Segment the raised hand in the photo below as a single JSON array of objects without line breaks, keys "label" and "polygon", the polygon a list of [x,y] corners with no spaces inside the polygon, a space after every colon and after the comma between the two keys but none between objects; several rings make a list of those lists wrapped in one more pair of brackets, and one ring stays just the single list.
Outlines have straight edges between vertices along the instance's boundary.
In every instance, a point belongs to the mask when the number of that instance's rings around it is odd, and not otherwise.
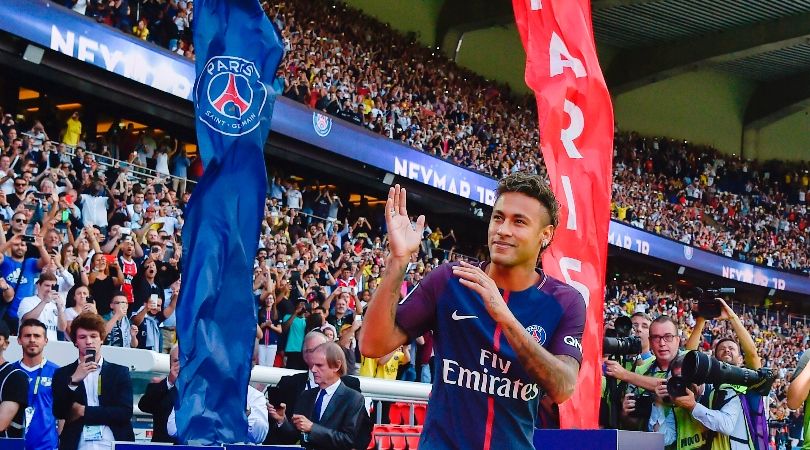
[{"label": "raised hand", "polygon": [[425,224],[425,218],[423,214],[417,218],[415,226],[412,226],[406,208],[406,190],[397,185],[389,189],[388,197],[386,202],[385,215],[389,241],[390,252],[392,257],[409,257],[418,250],[421,242]]}]

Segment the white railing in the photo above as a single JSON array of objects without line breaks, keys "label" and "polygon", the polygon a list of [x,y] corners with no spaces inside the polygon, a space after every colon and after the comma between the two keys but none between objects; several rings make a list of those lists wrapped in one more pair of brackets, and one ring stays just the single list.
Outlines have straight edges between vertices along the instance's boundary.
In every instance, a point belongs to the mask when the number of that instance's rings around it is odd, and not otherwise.
[{"label": "white railing", "polygon": [[[431,385],[423,383],[386,380],[364,377],[358,377],[361,384],[361,389],[365,397],[374,401],[427,402],[430,391]],[[101,352],[105,360],[128,367],[131,372],[142,373],[152,373],[156,376],[169,373],[169,355],[141,349],[128,349],[117,347],[103,346]],[[78,359],[78,350],[69,342],[49,342],[45,349],[45,358],[61,366],[69,364]],[[257,366],[252,369],[251,381],[272,385],[276,385],[282,376],[294,374],[300,371],[288,369]],[[10,346],[4,353],[4,358],[9,361],[18,361],[22,357],[21,347],[17,344],[16,339],[12,337]]]}]

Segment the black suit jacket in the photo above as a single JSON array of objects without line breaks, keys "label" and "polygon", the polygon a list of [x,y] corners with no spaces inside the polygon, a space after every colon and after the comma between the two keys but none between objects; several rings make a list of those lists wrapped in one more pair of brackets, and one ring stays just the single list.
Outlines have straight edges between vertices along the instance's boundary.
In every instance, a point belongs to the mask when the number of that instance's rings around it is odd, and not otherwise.
[{"label": "black suit jacket", "polygon": [[76,370],[77,362],[58,369],[55,373],[52,384],[54,416],[58,419],[67,420],[60,437],[59,450],[72,450],[77,448],[81,437],[84,425],[105,425],[110,428],[116,441],[134,441],[134,436],[131,420],[133,409],[133,395],[131,379],[127,367],[104,361],[100,370],[101,382],[101,395],[99,395],[99,407],[86,407],[84,417],[68,423],[74,401],[85,406],[87,402],[84,384],[80,382],[75,391],[69,388],[70,377]]},{"label": "black suit jacket", "polygon": [[[269,403],[277,406],[283,402],[286,406],[286,415],[288,420],[291,420],[293,414],[299,397],[307,389],[308,375],[308,371],[282,377],[277,385],[269,389],[267,395]],[[275,432],[273,423],[271,423],[271,428],[267,438],[264,443],[267,444],[281,444],[285,445],[297,443],[299,436],[288,436]],[[360,393],[361,392],[359,378],[349,375],[341,377],[341,382],[350,388]]]},{"label": "black suit jacket", "polygon": [[139,400],[138,407],[142,411],[153,415],[153,435],[152,442],[174,443],[178,443],[176,439],[168,435],[167,428],[167,421],[177,398],[177,391],[176,387],[168,388],[167,379],[165,378],[156,383],[151,383],[147,385],[144,395]]},{"label": "black suit jacket", "polygon": [[302,436],[289,420],[285,421],[278,430],[282,434],[292,438],[301,439],[301,445],[308,449],[315,450],[340,450],[365,449],[370,441],[372,422],[366,410],[363,395],[341,383],[338,387],[318,421],[314,410],[315,401],[320,389],[316,388],[305,391],[299,396],[294,413],[305,416],[314,422],[305,443]]}]

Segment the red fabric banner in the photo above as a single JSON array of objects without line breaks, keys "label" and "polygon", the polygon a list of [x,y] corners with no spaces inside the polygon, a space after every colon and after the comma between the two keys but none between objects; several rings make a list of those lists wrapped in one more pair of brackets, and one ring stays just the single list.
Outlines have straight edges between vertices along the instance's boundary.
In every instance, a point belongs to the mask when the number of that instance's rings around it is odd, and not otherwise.
[{"label": "red fabric banner", "polygon": [[590,4],[589,0],[513,0],[516,22],[527,56],[525,82],[536,93],[542,154],[549,173],[551,186],[561,205],[560,221],[552,245],[543,255],[543,267],[548,274],[565,281],[581,293],[587,305],[587,316],[582,345],[583,358],[576,390],[572,398],[560,406],[561,428],[597,428],[599,415],[604,296],[612,176],[613,116],[610,96],[598,62],[591,23]]}]

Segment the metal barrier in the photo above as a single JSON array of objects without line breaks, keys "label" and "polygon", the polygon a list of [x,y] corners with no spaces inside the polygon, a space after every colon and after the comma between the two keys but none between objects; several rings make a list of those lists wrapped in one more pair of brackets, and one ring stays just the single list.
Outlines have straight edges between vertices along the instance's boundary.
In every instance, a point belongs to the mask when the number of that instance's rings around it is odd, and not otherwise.
[{"label": "metal barrier", "polygon": [[[423,403],[427,402],[431,388],[429,384],[413,382],[385,380],[358,376],[364,396],[375,402],[385,401],[390,402]],[[118,347],[102,346],[101,352],[105,360],[128,367],[132,373],[140,374],[140,378],[148,379],[154,376],[162,376],[169,373],[169,355],[141,349],[131,349]],[[69,364],[78,359],[78,350],[71,342],[48,342],[44,352],[47,359],[61,366]],[[282,376],[295,374],[301,371],[288,369],[255,366],[252,371],[251,382],[263,383],[276,386]],[[11,361],[19,360],[22,356],[21,346],[12,338],[9,347],[4,354],[5,359]],[[413,416],[413,406],[410,412]]]},{"label": "metal barrier", "polygon": [[[121,164],[125,164],[132,174],[141,181],[145,181],[149,179],[162,179],[169,180],[183,186],[183,192],[188,185],[195,185],[197,181],[189,180],[188,178],[178,177],[170,174],[168,175],[159,173],[153,169],[104,155],[96,153],[83,149],[86,154],[93,155],[94,161],[101,166],[108,168],[118,168]],[[65,145],[66,150],[65,154],[75,158],[76,151],[76,147],[54,141],[45,141],[56,147],[59,145]],[[34,137],[31,133],[21,133],[21,135],[29,137]]]}]

